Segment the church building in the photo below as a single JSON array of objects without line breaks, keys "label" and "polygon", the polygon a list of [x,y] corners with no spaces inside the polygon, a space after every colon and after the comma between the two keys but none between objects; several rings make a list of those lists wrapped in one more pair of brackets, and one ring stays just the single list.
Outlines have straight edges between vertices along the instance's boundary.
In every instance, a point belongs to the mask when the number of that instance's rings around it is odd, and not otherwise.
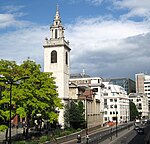
[{"label": "church building", "polygon": [[[66,104],[69,97],[69,87],[70,69],[70,52],[69,41],[66,41],[64,35],[64,28],[62,25],[60,16],[58,8],[58,6],[57,5],[56,13],[54,18],[53,23],[50,27],[50,39],[46,38],[45,37],[45,42],[43,46],[44,48],[44,72],[51,72],[53,73],[53,77],[55,77],[56,86],[58,87],[57,92],[58,90],[59,98],[61,98],[63,103]],[[64,126],[64,110],[61,110],[60,109],[58,122],[62,125],[62,129]]]}]

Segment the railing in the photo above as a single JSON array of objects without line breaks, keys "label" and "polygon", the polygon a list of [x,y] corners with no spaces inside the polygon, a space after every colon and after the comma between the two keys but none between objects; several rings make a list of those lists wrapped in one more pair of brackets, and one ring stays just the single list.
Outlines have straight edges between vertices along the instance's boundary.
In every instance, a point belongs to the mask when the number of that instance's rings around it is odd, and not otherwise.
[{"label": "railing", "polygon": [[[95,137],[88,140],[88,143],[86,140],[81,143],[84,144],[88,144],[86,143],[91,144],[98,144],[103,141],[107,139],[110,139],[111,142],[113,136],[114,136],[116,132],[116,128],[110,128],[109,130],[102,135],[103,134],[100,134],[96,136]],[[129,130],[133,125],[131,122],[130,124],[121,126],[117,128],[118,134],[120,134],[118,133],[124,130],[127,129]]]}]

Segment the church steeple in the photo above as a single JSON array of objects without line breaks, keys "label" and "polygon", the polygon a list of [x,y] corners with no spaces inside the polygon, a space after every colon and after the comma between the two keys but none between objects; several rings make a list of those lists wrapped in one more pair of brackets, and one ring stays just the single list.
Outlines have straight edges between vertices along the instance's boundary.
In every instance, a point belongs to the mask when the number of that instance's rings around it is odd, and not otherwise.
[{"label": "church steeple", "polygon": [[61,23],[61,18],[59,13],[58,4],[56,7],[56,12],[53,22],[52,26],[50,28],[51,35],[51,39],[64,39],[64,28]]},{"label": "church steeple", "polygon": [[59,11],[59,7],[57,3],[56,10],[55,20],[57,20],[62,21],[60,20]]},{"label": "church steeple", "polygon": [[[58,6],[57,4],[56,10],[56,14],[55,14],[53,22],[50,28],[50,39],[46,38],[45,37],[45,42],[43,46],[44,48],[44,72],[53,72],[53,77],[57,78],[55,80],[57,88],[59,98],[61,98],[63,103],[66,104],[69,97],[69,86],[70,68],[70,52],[69,41],[66,41],[64,38],[64,28],[61,23],[61,20],[59,12]],[[62,127],[64,126],[64,119],[63,114],[64,116],[64,110],[60,110],[58,120]]]}]

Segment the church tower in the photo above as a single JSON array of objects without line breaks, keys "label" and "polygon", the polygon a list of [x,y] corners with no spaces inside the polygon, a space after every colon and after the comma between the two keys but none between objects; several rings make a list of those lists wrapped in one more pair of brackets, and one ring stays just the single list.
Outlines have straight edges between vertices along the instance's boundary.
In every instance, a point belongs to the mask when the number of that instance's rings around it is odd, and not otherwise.
[{"label": "church tower", "polygon": [[[50,27],[50,39],[46,38],[45,37],[45,42],[43,46],[44,48],[44,72],[51,72],[53,73],[53,77],[55,77],[56,84],[58,88],[57,91],[58,89],[59,98],[61,98],[63,103],[66,103],[66,101],[69,97],[69,87],[70,69],[70,52],[69,41],[66,41],[64,35],[64,28],[62,25],[60,16],[58,8],[58,6],[57,5],[56,13],[54,18],[53,23]],[[60,110],[58,122],[63,126],[64,124],[64,118],[63,113],[64,115],[64,110]]]}]

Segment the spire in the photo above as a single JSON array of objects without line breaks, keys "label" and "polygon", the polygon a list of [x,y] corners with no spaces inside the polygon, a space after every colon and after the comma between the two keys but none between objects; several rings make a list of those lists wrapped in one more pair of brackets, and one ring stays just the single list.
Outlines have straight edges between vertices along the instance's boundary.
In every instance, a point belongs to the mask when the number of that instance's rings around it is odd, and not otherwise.
[{"label": "spire", "polygon": [[51,38],[53,39],[57,39],[60,38],[58,39],[63,38],[64,40],[64,29],[61,23],[61,18],[60,17],[58,3],[56,6],[56,12],[53,22],[52,26],[50,28],[51,34]]},{"label": "spire", "polygon": [[59,11],[59,5],[57,3],[56,7],[56,11]]},{"label": "spire", "polygon": [[56,11],[55,20],[60,20],[59,11],[59,5],[57,3],[56,7]]}]

